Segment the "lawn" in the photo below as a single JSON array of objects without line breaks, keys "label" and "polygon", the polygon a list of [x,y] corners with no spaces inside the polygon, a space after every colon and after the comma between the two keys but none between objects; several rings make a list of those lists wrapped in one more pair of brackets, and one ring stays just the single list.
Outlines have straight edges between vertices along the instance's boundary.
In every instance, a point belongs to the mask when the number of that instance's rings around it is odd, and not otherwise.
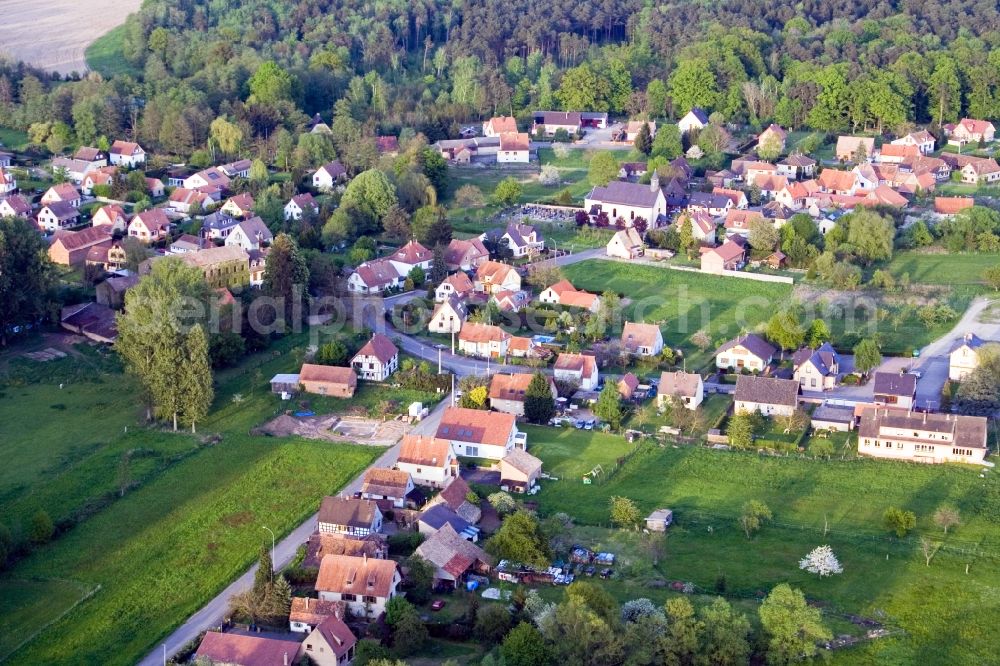
[{"label": "lawn", "polygon": [[[724,575],[728,593],[740,597],[756,597],[780,582],[791,582],[830,610],[882,617],[888,625],[901,627],[907,634],[836,655],[835,663],[852,664],[890,663],[991,663],[994,658],[993,620],[1000,598],[1000,527],[1000,482],[993,474],[983,479],[975,469],[958,466],[926,466],[870,460],[829,461],[717,451],[693,447],[647,447],[604,485],[585,485],[574,476],[544,483],[537,500],[542,515],[566,511],[580,524],[608,527],[608,498],[619,494],[636,500],[642,516],[659,506],[674,509],[676,524],[669,529],[660,573],[670,580],[690,581],[703,590],[711,590]],[[844,575],[823,579],[800,572],[796,562],[810,550],[823,543],[831,545],[845,567]],[[749,541],[736,522],[742,504],[751,499],[764,500],[774,512],[774,520]],[[900,506],[917,513],[917,532],[901,540],[882,529],[882,513],[888,506]],[[945,538],[930,519],[935,509],[946,502],[961,509],[963,525]],[[918,544],[920,535],[945,544],[927,568]],[[531,449],[548,465],[566,465],[558,456],[551,459],[545,447]],[[640,581],[654,573],[640,569],[634,575]],[[627,596],[640,596],[642,585],[634,585]]]},{"label": "lawn", "polygon": [[[43,460],[28,466],[30,476],[22,480],[25,510],[35,501],[29,488],[37,487],[43,499],[65,488],[66,512],[85,505],[95,495],[106,500],[93,514],[16,565],[0,579],[0,587],[19,580],[64,579],[85,590],[101,585],[100,591],[34,637],[12,657],[22,663],[134,663],[160,639],[248,567],[255,558],[267,525],[281,537],[315,510],[320,496],[335,492],[379,455],[380,449],[293,438],[251,437],[250,429],[287,407],[268,392],[266,381],[274,372],[287,371],[308,334],[286,337],[239,367],[217,374],[216,405],[197,437],[142,427],[136,419],[140,410],[132,383],[118,375],[88,385],[78,378],[58,390],[59,376],[53,366],[40,366],[37,384],[5,387],[0,409],[31,409],[27,404],[35,398],[32,428],[45,428],[46,438],[33,438],[11,429],[18,443]],[[5,608],[0,646],[28,637],[20,627],[44,625],[38,599],[28,592],[9,609]],[[120,498],[105,491],[116,487],[118,452],[125,447],[158,452],[149,468],[135,470],[140,485]],[[57,618],[67,605],[57,596],[47,616]],[[4,438],[4,454],[31,458]],[[54,456],[38,455],[39,443],[53,448]],[[71,438],[98,444],[74,448]],[[91,477],[104,485],[91,490],[87,485]],[[66,409],[49,409],[58,398]]]},{"label": "lawn", "polygon": [[[674,427],[670,408],[660,414],[654,398],[643,405],[631,416],[626,425],[644,432],[655,435],[661,426]],[[723,415],[733,403],[732,397],[727,394],[707,394],[700,406],[702,417],[702,427],[693,434],[704,436]]]},{"label": "lawn", "polygon": [[0,145],[4,148],[15,150],[22,150],[27,147],[29,137],[27,133],[14,129],[0,126]]},{"label": "lawn", "polygon": [[20,579],[0,579],[0,617],[4,618],[3,631],[0,635],[0,661],[4,660],[36,630],[66,612],[92,591],[84,585],[70,581],[47,579],[24,580]]},{"label": "lawn", "polygon": [[641,321],[660,324],[666,345],[682,348],[688,357],[689,369],[694,369],[708,361],[709,356],[698,351],[690,342],[690,337],[700,329],[707,330],[713,342],[721,342],[746,330],[753,329],[767,319],[779,306],[788,302],[792,290],[791,285],[761,282],[672,270],[659,267],[598,260],[591,260],[564,267],[563,272],[577,288],[599,293],[610,290],[630,300],[623,313],[625,321]]},{"label": "lawn", "polygon": [[571,427],[556,428],[544,426],[533,426],[525,425],[518,427],[527,434],[529,452],[545,462],[544,471],[560,479],[560,485],[567,483],[580,484],[580,479],[599,464],[608,471],[614,465],[617,459],[632,451],[634,447],[622,437],[591,431],[578,430]]},{"label": "lawn", "polygon": [[138,78],[142,73],[125,60],[123,53],[123,45],[127,30],[127,26],[123,24],[111,30],[97,39],[86,48],[85,53],[86,62],[89,68],[100,73],[106,78],[126,74]]},{"label": "lawn", "polygon": [[911,283],[954,286],[962,285],[983,286],[982,275],[983,271],[1000,263],[1000,255],[994,254],[940,253],[930,253],[909,251],[896,253],[886,268],[897,278],[904,273],[909,274]]}]

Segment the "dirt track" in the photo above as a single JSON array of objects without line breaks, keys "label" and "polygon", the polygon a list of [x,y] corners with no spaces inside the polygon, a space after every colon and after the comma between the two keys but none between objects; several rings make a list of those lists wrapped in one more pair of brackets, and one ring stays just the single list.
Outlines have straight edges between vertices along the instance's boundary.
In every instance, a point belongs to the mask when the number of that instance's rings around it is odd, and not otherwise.
[{"label": "dirt track", "polygon": [[129,14],[139,9],[142,0],[92,0],[88,2],[73,0],[0,0],[0,16],[3,24],[0,52],[39,67],[65,74],[75,71],[82,73],[86,70],[85,49],[96,39],[123,22]]}]

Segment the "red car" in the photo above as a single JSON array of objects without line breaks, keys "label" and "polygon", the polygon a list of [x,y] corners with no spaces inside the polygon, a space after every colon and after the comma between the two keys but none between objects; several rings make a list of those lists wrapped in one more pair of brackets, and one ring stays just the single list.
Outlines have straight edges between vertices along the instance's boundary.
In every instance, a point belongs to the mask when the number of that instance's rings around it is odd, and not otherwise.
[{"label": "red car", "polygon": [[447,603],[443,600],[438,600],[432,601],[431,608],[434,611],[440,611]]}]

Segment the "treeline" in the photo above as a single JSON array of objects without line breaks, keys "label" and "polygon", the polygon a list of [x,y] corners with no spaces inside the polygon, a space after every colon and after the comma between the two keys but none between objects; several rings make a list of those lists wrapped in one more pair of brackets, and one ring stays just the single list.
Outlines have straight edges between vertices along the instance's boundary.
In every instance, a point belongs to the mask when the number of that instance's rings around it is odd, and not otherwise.
[{"label": "treeline", "polygon": [[911,123],[942,124],[964,116],[1000,118],[1000,11],[996,3],[963,0],[894,2],[843,1],[695,3],[678,0],[653,6],[633,0],[533,3],[522,0],[485,0],[364,3],[357,0],[252,0],[180,1],[152,0],[126,22],[122,51],[130,70],[105,81],[97,75],[65,84],[13,64],[0,64],[0,110],[6,123],[21,129],[48,122],[63,141],[87,143],[101,136],[133,135],[159,152],[184,157],[207,145],[212,120],[220,116],[241,124],[256,143],[268,142],[276,131],[301,132],[312,114],[343,120],[364,137],[409,128],[433,140],[454,135],[462,122],[496,113],[515,114],[525,122],[534,108],[579,108],[674,118],[696,104],[728,121],[815,128],[822,131],[901,130]]}]

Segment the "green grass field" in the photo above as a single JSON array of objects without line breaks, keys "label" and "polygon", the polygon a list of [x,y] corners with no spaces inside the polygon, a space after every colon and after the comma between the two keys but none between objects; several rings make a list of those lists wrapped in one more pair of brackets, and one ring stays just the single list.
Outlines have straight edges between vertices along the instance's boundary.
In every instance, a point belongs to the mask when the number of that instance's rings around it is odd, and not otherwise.
[{"label": "green grass field", "polygon": [[[67,515],[87,505],[95,494],[106,500],[92,515],[0,576],[0,592],[17,581],[62,579],[85,591],[101,585],[100,591],[32,639],[11,657],[22,663],[134,663],[162,637],[249,566],[263,540],[263,524],[284,535],[315,510],[320,496],[336,491],[371,462],[381,449],[289,438],[251,437],[250,429],[288,406],[268,393],[267,379],[295,363],[295,349],[306,342],[305,334],[285,338],[244,365],[218,374],[215,407],[197,437],[144,428],[136,420],[141,411],[132,383],[112,372],[99,383],[88,383],[78,375],[60,391],[58,370],[40,363],[37,383],[6,385],[0,403],[0,423],[9,424],[9,414],[29,413],[33,420],[15,420],[23,430],[42,428],[43,439],[12,428],[3,432],[4,455],[28,462],[19,480],[3,476],[4,492],[16,492],[24,512],[62,491]],[[0,645],[9,648],[26,638],[24,627],[38,628],[80,598],[76,589],[56,590],[48,607],[38,601],[50,592],[42,587],[19,592],[4,610]],[[153,463],[133,471],[139,487],[120,497],[104,495],[115,488],[120,449],[154,450]],[[62,403],[66,408],[53,411],[48,405]]]},{"label": "green grass field", "polygon": [[[790,582],[829,610],[882,618],[888,625],[902,628],[907,634],[836,654],[834,664],[994,663],[993,618],[1000,603],[1000,482],[992,474],[982,479],[975,469],[957,466],[927,466],[871,460],[829,461],[706,450],[652,446],[627,462],[624,468],[605,484],[584,485],[576,475],[545,483],[537,499],[542,515],[565,511],[581,524],[608,528],[608,500],[616,494],[635,499],[643,515],[660,506],[674,509],[676,524],[668,530],[665,557],[657,573],[638,569],[635,576],[656,575],[695,583],[699,588],[711,590],[720,576],[726,576],[727,593],[741,598],[762,595],[779,582]],[[528,439],[531,451],[545,462],[547,471],[566,469],[564,450],[589,450],[592,436],[570,431],[569,436],[536,434]],[[846,569],[842,575],[822,579],[798,570],[797,561],[820,544],[830,544]],[[742,504],[751,498],[765,501],[774,512],[774,520],[749,541],[736,522]],[[882,528],[882,512],[891,505],[913,510],[918,516],[916,533],[899,540]],[[945,537],[930,519],[935,509],[946,502],[961,509],[963,525]],[[920,551],[920,535],[944,544],[928,568]],[[629,596],[644,596],[640,582],[629,588]],[[580,468],[601,457],[590,453]],[[558,449],[546,440],[559,441]]]},{"label": "green grass field", "polygon": [[106,78],[126,74],[137,77],[142,73],[125,60],[123,53],[123,44],[127,29],[124,24],[111,30],[94,41],[85,51],[85,58],[89,68],[100,73]]},{"label": "green grass field", "polygon": [[556,428],[524,425],[518,427],[528,435],[528,445],[531,453],[545,461],[545,471],[563,480],[558,483],[579,483],[581,478],[599,464],[606,468],[610,468],[618,458],[633,450],[633,445],[627,443],[623,437],[591,431],[578,430],[571,427]]},{"label": "green grass field", "polygon": [[897,277],[905,273],[909,274],[911,283],[954,286],[961,285],[984,286],[982,275],[983,271],[1000,263],[1000,254],[979,254],[927,253],[910,251],[896,253],[886,268]]},{"label": "green grass field", "polygon": [[27,146],[29,138],[27,133],[18,130],[0,126],[0,146],[8,149],[17,150],[22,150]]},{"label": "green grass field", "polygon": [[788,302],[792,290],[791,285],[760,282],[678,271],[651,266],[592,260],[564,267],[564,274],[577,288],[599,293],[611,290],[631,300],[623,313],[627,321],[641,321],[660,324],[666,345],[683,348],[693,369],[709,358],[691,345],[690,338],[697,330],[706,329],[714,343],[739,334],[742,329],[753,329],[771,316],[775,309]]}]

